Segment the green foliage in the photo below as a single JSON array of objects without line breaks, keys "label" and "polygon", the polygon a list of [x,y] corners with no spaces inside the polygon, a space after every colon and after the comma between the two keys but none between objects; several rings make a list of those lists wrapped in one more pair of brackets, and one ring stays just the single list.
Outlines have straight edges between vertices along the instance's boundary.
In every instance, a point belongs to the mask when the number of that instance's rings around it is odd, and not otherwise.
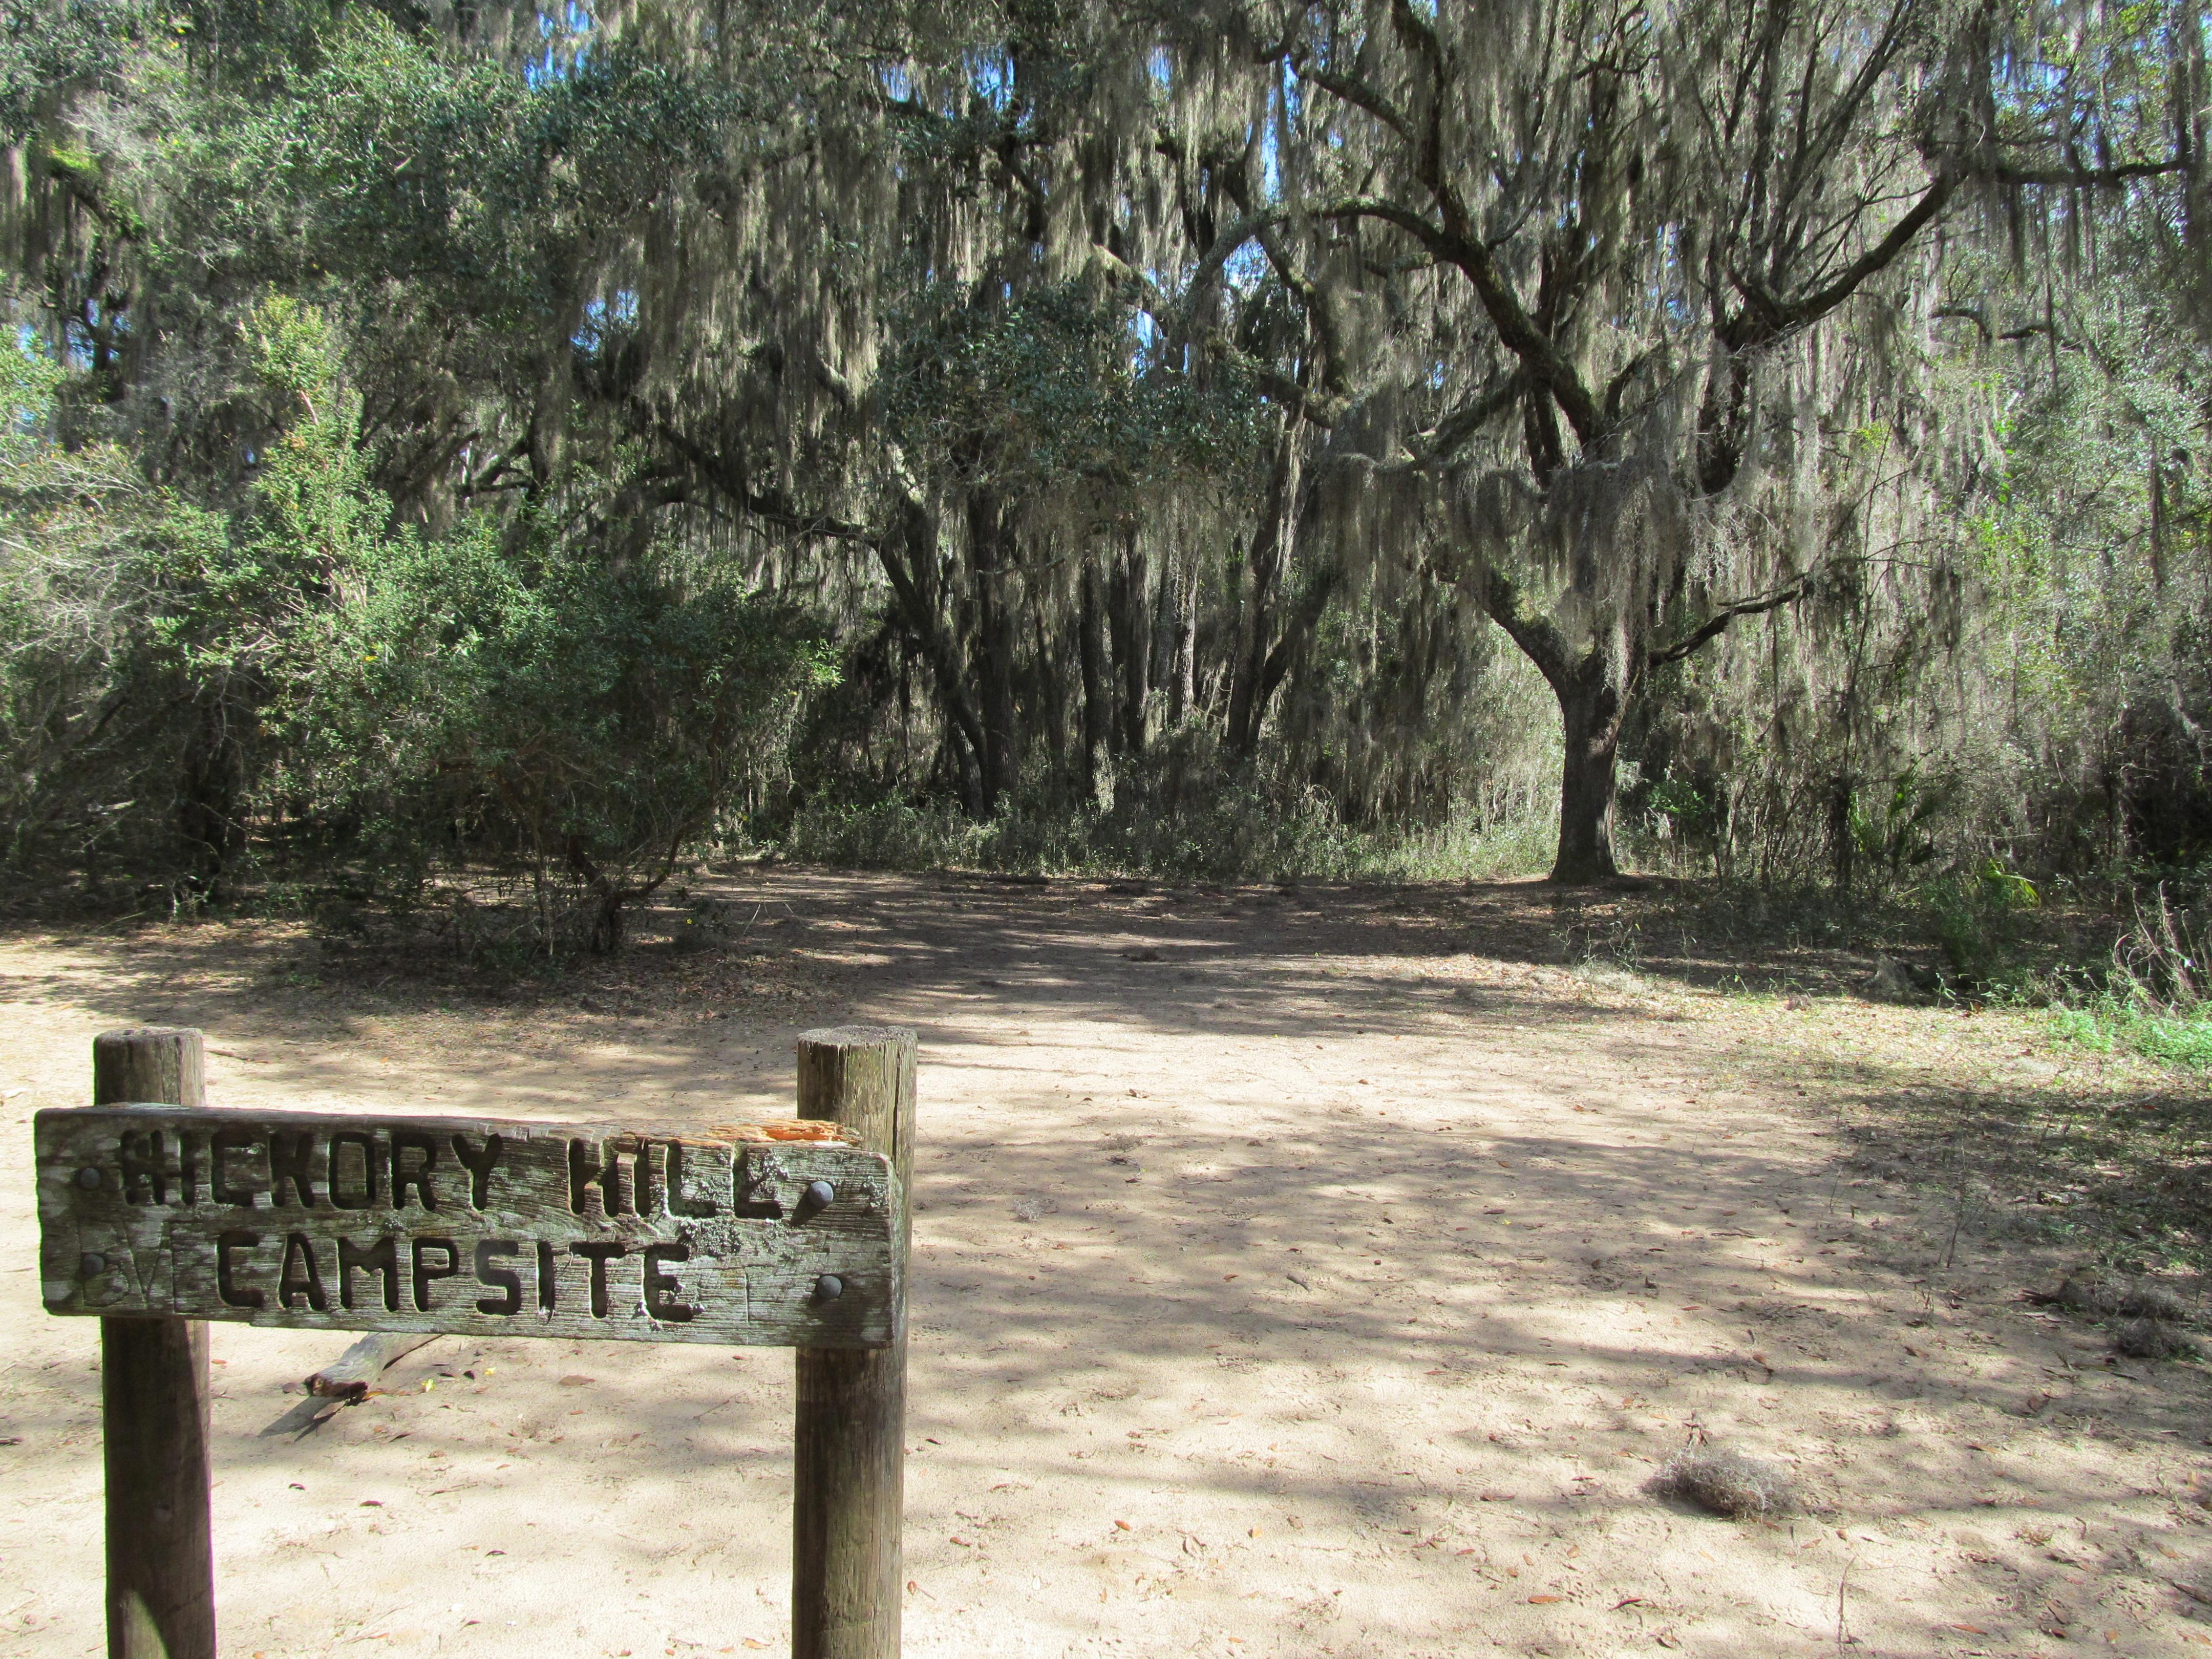
[{"label": "green foliage", "polygon": [[410,873],[458,852],[520,860],[538,883],[546,947],[557,945],[553,889],[585,896],[589,942],[602,951],[621,944],[623,906],[658,889],[685,851],[714,832],[735,792],[770,758],[800,691],[829,677],[828,659],[787,607],[763,604],[727,582],[688,575],[661,550],[622,562],[561,547],[550,530],[517,537],[478,514],[439,539],[380,532],[389,508],[370,489],[325,334],[295,307],[271,307],[258,348],[265,374],[307,412],[276,447],[258,486],[268,536],[246,543],[240,587],[265,592],[279,548],[318,570],[322,602],[304,611],[282,666],[273,670],[266,718],[285,758],[270,776],[270,798],[326,835],[356,842],[385,870]]},{"label": "green foliage", "polygon": [[1890,784],[1886,794],[1870,804],[1863,791],[1853,793],[1849,829],[1863,863],[1892,882],[1905,878],[1939,856],[1940,850],[1930,832],[1950,806],[1956,789],[1951,784],[1925,782],[1916,766],[1910,766]]},{"label": "green foliage", "polygon": [[11,533],[0,603],[9,778],[21,780],[10,863],[33,860],[32,829],[55,830],[68,767],[118,709],[136,711],[137,749],[101,750],[78,834],[136,852],[142,866],[234,878],[240,858],[288,867],[336,863],[409,890],[438,866],[483,859],[520,863],[538,882],[544,945],[561,944],[568,910],[601,949],[620,943],[623,905],[654,890],[688,848],[714,834],[738,792],[769,765],[799,695],[830,672],[823,649],[794,614],[657,551],[621,562],[581,556],[544,531],[518,536],[478,514],[440,538],[389,527],[391,507],[369,481],[356,394],[345,385],[328,319],[280,295],[255,308],[244,328],[259,398],[276,416],[239,510],[226,517],[143,490],[114,452],[70,457],[36,431],[58,377],[54,364],[20,349],[0,387],[16,418],[0,449],[0,503]]},{"label": "green foliage", "polygon": [[1233,371],[1205,386],[1144,359],[1136,312],[1081,282],[1028,290],[1002,306],[975,305],[950,283],[926,284],[893,326],[902,349],[886,374],[886,410],[915,453],[938,458],[950,480],[1027,492],[1088,487],[1126,510],[1128,489],[1177,474],[1235,474],[1250,466],[1265,431],[1265,412],[1242,376]]},{"label": "green foliage", "polygon": [[2090,993],[2055,1018],[2059,1035],[2101,1052],[2124,1047],[2168,1065],[2212,1072],[2212,959],[2206,955],[2212,932],[2202,896],[2194,909],[2174,900],[2163,883],[2133,902],[2132,920],[2113,944],[2109,970]]},{"label": "green foliage", "polygon": [[193,240],[296,282],[319,271],[358,282],[435,282],[442,307],[532,347],[547,345],[547,328],[573,327],[579,266],[603,228],[649,205],[676,171],[710,158],[728,96],[618,43],[604,44],[559,74],[524,77],[495,59],[441,51],[433,40],[404,34],[375,10],[350,8],[278,85],[195,106],[199,125],[178,137],[169,165]]},{"label": "green foliage", "polygon": [[1938,941],[1952,968],[1971,988],[1987,990],[2019,975],[2020,919],[2041,902],[2034,884],[1991,857],[1970,870],[1929,884],[1921,894]]},{"label": "green foliage", "polygon": [[2147,1012],[2132,1003],[2113,1000],[2081,1008],[2060,1008],[2052,1016],[2052,1032],[2061,1039],[2101,1054],[2124,1048],[2179,1068],[2212,1073],[2212,1016],[2185,1018]]},{"label": "green foliage", "polygon": [[830,673],[827,659],[788,613],[725,585],[689,583],[663,560],[623,569],[506,556],[488,525],[471,534],[388,543],[356,590],[324,617],[312,663],[281,707],[295,757],[281,784],[319,817],[356,837],[385,869],[404,872],[453,849],[520,863],[539,885],[548,949],[560,942],[551,906],[569,891],[583,902],[582,926],[595,949],[620,945],[623,906],[656,890],[684,854],[720,831],[738,792],[773,758],[799,694]]},{"label": "green foliage", "polygon": [[129,58],[150,33],[174,27],[164,15],[131,0],[69,0],[60,4],[41,4],[31,0],[13,0],[0,15],[0,143],[17,143],[38,128],[46,103],[58,89],[109,90],[123,82]]},{"label": "green foliage", "polygon": [[133,753],[160,743],[161,720],[127,688],[146,676],[156,565],[201,526],[164,492],[147,485],[121,447],[96,444],[66,451],[51,439],[63,368],[20,331],[0,348],[0,863],[17,871],[58,860],[77,862],[132,839],[133,827],[121,803],[139,793],[128,783]]}]

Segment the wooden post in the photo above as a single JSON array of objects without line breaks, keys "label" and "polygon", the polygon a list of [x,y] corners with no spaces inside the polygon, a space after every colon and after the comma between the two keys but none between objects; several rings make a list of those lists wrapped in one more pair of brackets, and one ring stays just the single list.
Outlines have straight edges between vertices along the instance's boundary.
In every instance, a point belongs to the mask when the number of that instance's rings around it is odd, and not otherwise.
[{"label": "wooden post", "polygon": [[[208,1331],[205,1322],[173,1317],[104,1317],[101,1322],[108,1653],[111,1659],[214,1659],[216,1646],[210,1493]],[[94,1039],[94,1103],[170,1103],[198,1110],[204,1104],[202,1033],[191,1029],[137,1029],[106,1033]]]},{"label": "wooden post", "polygon": [[[793,1583],[793,1659],[896,1659],[901,1650],[906,1334],[902,1290],[894,1343],[885,1350],[798,1349]],[[800,1117],[834,1121],[855,1133],[864,1148],[890,1157],[902,1194],[910,1189],[915,1128],[916,1036],[911,1029],[842,1026],[804,1033],[798,1043],[798,1110]],[[894,1243],[903,1285],[908,1228]]]}]

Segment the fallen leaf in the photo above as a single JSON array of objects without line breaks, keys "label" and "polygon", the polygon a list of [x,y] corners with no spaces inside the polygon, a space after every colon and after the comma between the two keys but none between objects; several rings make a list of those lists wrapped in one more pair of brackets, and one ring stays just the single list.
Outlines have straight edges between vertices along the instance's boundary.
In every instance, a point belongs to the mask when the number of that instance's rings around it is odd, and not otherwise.
[{"label": "fallen leaf", "polygon": [[559,1378],[559,1386],[568,1387],[586,1386],[591,1384],[595,1379],[586,1376],[572,1374]]},{"label": "fallen leaf", "polygon": [[1540,1595],[1528,1597],[1528,1601],[1531,1604],[1548,1604],[1560,1602],[1565,1598],[1555,1595]]},{"label": "fallen leaf", "polygon": [[1133,1530],[1127,1521],[1116,1519],[1114,1523],[1115,1527],[1118,1529],[1125,1531]]}]

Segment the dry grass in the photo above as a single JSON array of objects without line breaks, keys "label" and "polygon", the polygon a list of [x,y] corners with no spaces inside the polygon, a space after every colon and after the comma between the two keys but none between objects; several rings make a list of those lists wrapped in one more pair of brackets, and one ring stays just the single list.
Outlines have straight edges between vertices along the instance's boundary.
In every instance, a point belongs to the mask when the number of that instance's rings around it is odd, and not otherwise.
[{"label": "dry grass", "polygon": [[2198,1345],[2191,1338],[2158,1319],[2137,1318],[2123,1324],[2114,1334],[2114,1351],[2126,1357],[2154,1359],[2192,1358],[2199,1352]]},{"label": "dry grass", "polygon": [[1799,1506],[1796,1486],[1787,1474],[1779,1468],[1727,1449],[1705,1448],[1683,1450],[1664,1465],[1652,1484],[1656,1492],[1690,1501],[1711,1512],[1731,1518],[1765,1517],[1791,1513]]},{"label": "dry grass", "polygon": [[2068,1310],[2099,1317],[2113,1317],[2147,1322],[2184,1322],[2191,1318],[2195,1311],[2191,1304],[2170,1286],[2152,1280],[2091,1268],[2068,1276],[2054,1299]]}]

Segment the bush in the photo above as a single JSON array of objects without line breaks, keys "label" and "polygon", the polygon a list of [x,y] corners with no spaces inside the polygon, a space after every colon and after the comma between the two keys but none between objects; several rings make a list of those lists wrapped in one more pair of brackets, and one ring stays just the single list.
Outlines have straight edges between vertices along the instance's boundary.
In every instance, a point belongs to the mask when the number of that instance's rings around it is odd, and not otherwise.
[{"label": "bush", "polygon": [[774,766],[799,695],[830,672],[817,632],[799,615],[650,544],[615,551],[605,535],[576,534],[575,501],[500,522],[473,514],[438,538],[392,526],[391,503],[371,485],[356,398],[343,382],[329,326],[310,308],[277,300],[256,309],[246,325],[267,427],[240,501],[227,514],[189,507],[141,483],[113,450],[64,453],[45,435],[55,376],[20,349],[3,392],[18,413],[0,447],[0,714],[9,867],[20,872],[120,859],[179,894],[227,897],[250,870],[290,882],[351,872],[390,895],[415,892],[433,871],[489,867],[530,882],[542,947],[551,952],[573,935],[603,951],[620,945],[625,907],[657,890],[690,847],[718,833],[749,779]]},{"label": "bush", "polygon": [[795,615],[649,558],[612,570],[580,560],[505,556],[487,528],[476,535],[388,544],[356,595],[332,609],[276,714],[284,723],[288,763],[276,781],[292,812],[319,823],[336,849],[347,842],[403,887],[432,865],[471,859],[520,866],[532,880],[546,950],[559,948],[562,915],[580,909],[584,941],[602,952],[622,944],[625,908],[658,890],[688,850],[717,832],[746,779],[772,763],[801,690],[824,672],[821,653]]},{"label": "bush", "polygon": [[1966,986],[1982,990],[2006,988],[2026,973],[2020,961],[2022,918],[2041,902],[2036,886],[1991,857],[1975,868],[1929,884],[1923,892],[1936,938],[1952,969]]},{"label": "bush", "polygon": [[2124,1048],[2179,1068],[2212,1072],[2212,999],[2207,996],[2206,946],[2212,938],[2202,912],[2175,903],[2163,883],[2147,895],[2130,895],[2128,924],[2120,929],[2101,974],[2063,976],[2051,998],[2061,1006],[2053,1023],[2057,1036],[2102,1053]]}]

